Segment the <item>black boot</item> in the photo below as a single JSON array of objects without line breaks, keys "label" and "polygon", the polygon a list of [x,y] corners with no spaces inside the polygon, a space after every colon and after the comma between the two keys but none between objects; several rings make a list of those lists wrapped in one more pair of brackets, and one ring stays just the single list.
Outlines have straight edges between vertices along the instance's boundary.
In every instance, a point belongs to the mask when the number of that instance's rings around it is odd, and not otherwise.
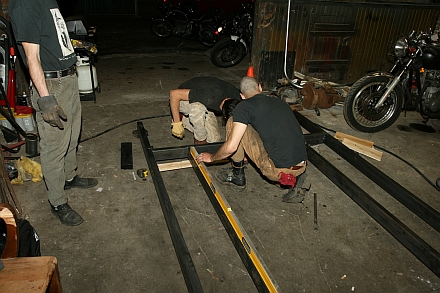
[{"label": "black boot", "polygon": [[51,209],[52,213],[56,216],[63,225],[72,226],[76,226],[82,223],[83,222],[83,218],[68,205],[68,203],[66,203],[61,205],[55,206],[51,205]]},{"label": "black boot", "polygon": [[291,188],[290,187],[287,193],[283,195],[282,200],[283,202],[292,203],[301,203],[304,199],[307,193],[310,189],[310,185],[309,187],[304,187],[304,183],[306,178],[307,178],[307,173],[303,173],[296,177],[297,180],[295,185],[293,189]]},{"label": "black boot", "polygon": [[232,162],[232,168],[223,168],[219,170],[216,174],[216,178],[222,183],[234,186],[243,189],[246,187],[246,180],[244,170],[244,162],[243,160],[239,162]]}]

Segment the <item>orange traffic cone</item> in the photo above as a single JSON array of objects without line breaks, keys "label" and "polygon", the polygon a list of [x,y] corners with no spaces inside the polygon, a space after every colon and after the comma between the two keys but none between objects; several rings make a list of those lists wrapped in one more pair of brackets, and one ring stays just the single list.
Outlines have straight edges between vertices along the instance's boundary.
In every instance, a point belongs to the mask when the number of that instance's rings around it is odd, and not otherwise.
[{"label": "orange traffic cone", "polygon": [[246,76],[254,78],[254,68],[251,66],[249,66],[247,72]]}]

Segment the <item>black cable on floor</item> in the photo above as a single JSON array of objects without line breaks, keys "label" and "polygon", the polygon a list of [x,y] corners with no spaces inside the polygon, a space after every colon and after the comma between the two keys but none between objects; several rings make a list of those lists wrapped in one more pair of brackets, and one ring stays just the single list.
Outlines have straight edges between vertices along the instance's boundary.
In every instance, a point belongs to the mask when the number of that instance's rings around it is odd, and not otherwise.
[{"label": "black cable on floor", "polygon": [[[377,145],[375,145],[376,148],[393,156],[400,160],[406,164],[414,170],[426,181],[433,187],[437,190],[440,191],[440,187],[435,184],[428,178],[419,170],[412,164],[403,158],[396,154],[384,148]],[[331,132],[335,133],[337,132],[333,130],[317,124],[317,125],[323,129]]]},{"label": "black cable on floor", "polygon": [[115,126],[100,133],[94,135],[90,137],[80,140],[80,143],[87,141],[100,136],[113,130],[120,127],[130,123],[156,118],[168,117],[172,115],[168,114],[163,114],[165,115],[150,116],[142,118],[133,119],[133,120],[122,123]]},{"label": "black cable on floor", "polygon": [[[85,139],[81,140],[80,143],[83,142],[87,141],[100,136],[124,125],[135,122],[145,120],[156,118],[168,117],[172,115],[169,114],[165,114],[163,115],[149,116],[142,118],[133,119],[133,120],[122,123],[115,126],[100,133],[94,135]],[[21,157],[5,157],[4,159],[12,160],[16,160],[20,158]],[[30,158],[38,156],[40,154],[33,156],[26,156]],[[1,146],[3,147],[7,149],[7,147]]]}]

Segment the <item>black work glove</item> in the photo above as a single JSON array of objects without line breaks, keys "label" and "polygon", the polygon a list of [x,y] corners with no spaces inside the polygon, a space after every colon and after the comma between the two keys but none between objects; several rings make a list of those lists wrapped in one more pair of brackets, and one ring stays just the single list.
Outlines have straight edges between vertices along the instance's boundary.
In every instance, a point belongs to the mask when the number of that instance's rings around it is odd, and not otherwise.
[{"label": "black work glove", "polygon": [[60,119],[61,118],[66,121],[67,117],[60,106],[58,104],[54,96],[53,95],[49,95],[49,96],[40,97],[37,101],[39,107],[42,113],[42,116],[44,120],[45,121],[51,125],[51,126],[61,128],[59,129],[64,129]]}]

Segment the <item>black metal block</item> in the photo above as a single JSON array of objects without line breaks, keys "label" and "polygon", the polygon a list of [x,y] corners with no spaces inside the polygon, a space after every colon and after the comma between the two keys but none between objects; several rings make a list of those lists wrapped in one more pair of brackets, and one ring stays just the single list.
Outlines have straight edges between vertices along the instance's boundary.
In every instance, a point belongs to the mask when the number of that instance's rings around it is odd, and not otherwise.
[{"label": "black metal block", "polygon": [[133,169],[133,162],[132,147],[132,143],[130,142],[125,142],[121,143],[121,169]]}]

